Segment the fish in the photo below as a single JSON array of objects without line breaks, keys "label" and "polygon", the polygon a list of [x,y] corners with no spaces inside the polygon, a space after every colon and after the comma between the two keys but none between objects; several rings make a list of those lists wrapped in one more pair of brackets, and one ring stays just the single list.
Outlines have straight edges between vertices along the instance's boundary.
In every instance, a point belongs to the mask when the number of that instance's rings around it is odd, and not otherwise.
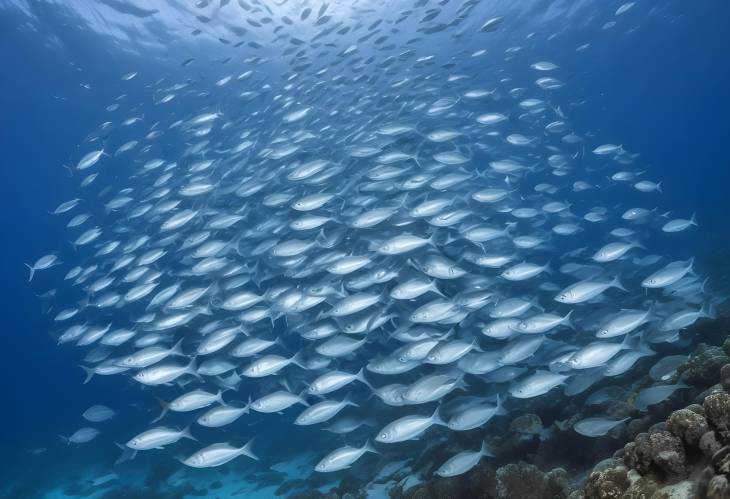
[{"label": "fish", "polygon": [[207,468],[220,466],[240,456],[245,456],[255,460],[259,459],[251,450],[253,442],[253,438],[242,447],[238,448],[232,446],[228,443],[216,443],[203,448],[186,458],[181,460],[184,465],[196,468]]},{"label": "fish", "polygon": [[693,226],[699,226],[696,220],[696,216],[694,213],[690,219],[673,219],[666,223],[662,227],[662,231],[669,233],[681,232]]},{"label": "fish", "polygon": [[453,431],[466,431],[483,426],[489,422],[493,417],[510,414],[503,406],[498,395],[496,405],[483,403],[477,404],[467,407],[451,416],[446,425]]},{"label": "fish", "polygon": [[130,448],[137,451],[144,450],[161,449],[168,445],[178,442],[180,439],[185,438],[192,440],[197,441],[189,431],[189,427],[182,430],[177,430],[166,427],[155,427],[141,433],[130,439],[125,445]]},{"label": "fish", "polygon": [[325,473],[338,471],[349,468],[353,464],[365,454],[369,452],[374,453],[379,453],[368,441],[360,448],[356,448],[347,446],[336,449],[323,458],[315,465],[314,470],[321,473]]},{"label": "fish", "polygon": [[611,430],[627,421],[630,418],[625,418],[618,420],[614,420],[606,418],[597,417],[583,419],[573,424],[573,429],[580,434],[587,437],[600,437],[605,435]]},{"label": "fish", "polygon": [[39,258],[36,262],[31,265],[29,264],[24,264],[29,268],[29,273],[28,282],[31,282],[33,278],[36,271],[41,270],[45,270],[50,268],[56,265],[60,265],[61,263],[58,259],[57,255],[49,254],[50,255],[45,255]]},{"label": "fish", "polygon": [[678,367],[684,364],[688,361],[689,357],[688,355],[672,355],[664,357],[654,364],[649,371],[649,374],[652,379],[656,381],[669,381],[677,371]]},{"label": "fish", "polygon": [[84,444],[89,442],[95,439],[100,433],[100,431],[94,428],[88,427],[84,427],[79,429],[69,436],[70,437],[59,436],[67,445],[72,444]]},{"label": "fish", "polygon": [[694,258],[687,261],[679,261],[671,262],[661,269],[653,273],[647,277],[641,282],[641,286],[647,288],[660,288],[669,286],[677,282],[688,273],[692,272],[692,268],[694,263]]},{"label": "fish", "polygon": [[652,317],[652,310],[643,310],[623,309],[610,317],[599,329],[595,336],[599,338],[609,338],[629,334],[637,328],[651,321]]},{"label": "fish", "polygon": [[103,149],[91,151],[84,155],[78,162],[76,166],[76,170],[84,170],[93,167],[101,158],[105,154]]},{"label": "fish", "polygon": [[93,423],[97,423],[101,422],[106,421],[113,418],[117,414],[113,410],[106,406],[102,405],[95,405],[90,407],[82,413],[82,417],[88,421]]},{"label": "fish", "polygon": [[437,407],[431,416],[420,416],[414,415],[402,417],[390,423],[381,429],[375,438],[376,441],[382,443],[396,443],[417,438],[430,427],[434,425],[440,425],[444,426],[447,424],[439,417],[439,408]]},{"label": "fish", "polygon": [[667,399],[677,390],[688,388],[688,385],[682,382],[672,385],[657,385],[646,388],[640,391],[634,400],[634,406],[641,411],[646,411],[651,406],[661,402]]},{"label": "fish", "polygon": [[598,296],[610,288],[617,288],[623,291],[627,291],[620,282],[616,276],[612,280],[608,281],[584,280],[569,286],[562,290],[559,294],[555,296],[555,300],[561,303],[572,304],[582,303],[590,300]]},{"label": "fish", "polygon": [[301,413],[297,417],[294,422],[295,425],[305,426],[322,423],[327,421],[334,417],[347,406],[356,407],[360,406],[347,397],[341,401],[329,400],[325,400],[307,408]]},{"label": "fish", "polygon": [[485,442],[483,442],[480,450],[475,452],[471,451],[465,451],[457,454],[450,458],[435,471],[435,474],[442,477],[451,477],[463,474],[475,467],[483,457],[487,456],[492,457],[493,455],[487,446]]},{"label": "fish", "polygon": [[564,383],[571,376],[543,371],[538,371],[533,374],[513,383],[508,392],[515,398],[532,398],[546,393],[550,391],[554,388]]}]

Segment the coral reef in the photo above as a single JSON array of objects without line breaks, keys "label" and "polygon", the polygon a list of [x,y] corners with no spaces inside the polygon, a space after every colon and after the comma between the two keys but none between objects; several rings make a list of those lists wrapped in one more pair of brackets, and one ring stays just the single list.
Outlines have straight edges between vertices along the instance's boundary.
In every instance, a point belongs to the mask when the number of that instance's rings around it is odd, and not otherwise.
[{"label": "coral reef", "polygon": [[730,362],[730,358],[721,347],[708,345],[704,343],[700,343],[693,354],[686,363],[678,368],[677,372],[685,382],[691,385],[699,387],[708,387],[718,382],[722,367]]},{"label": "coral reef", "polygon": [[[678,367],[670,382],[689,385],[642,412],[635,409],[633,401],[641,390],[662,383],[645,376],[629,387],[611,385],[597,388],[587,404],[576,400],[563,404],[528,405],[523,412],[501,423],[499,435],[490,441],[496,457],[485,461],[464,475],[448,479],[430,478],[436,466],[454,452],[453,446],[446,444],[435,445],[417,459],[413,469],[425,471],[426,482],[407,488],[395,487],[391,492],[392,499],[471,498],[507,499],[682,499],[687,498],[730,499],[730,339],[721,347],[700,342],[686,362]],[[578,434],[571,428],[577,421],[599,415],[629,420],[602,438],[590,439]],[[580,466],[612,455],[589,470]],[[718,332],[702,324],[709,337]],[[620,447],[620,440],[629,442]]]},{"label": "coral reef", "polygon": [[[599,499],[618,498],[623,499],[644,498],[648,499],[685,498],[730,499],[730,394],[725,391],[729,386],[727,379],[730,375],[730,360],[720,348],[699,344],[697,351],[679,371],[683,380],[690,381],[700,388],[720,382],[704,393],[701,405],[693,404],[671,413],[663,425],[655,425],[647,432],[640,433],[618,453],[620,458],[615,459],[609,466],[594,470],[589,476],[582,491],[582,497],[586,499]],[[720,360],[726,361],[724,365],[718,365]],[[710,380],[709,375],[715,375],[714,381]]]}]

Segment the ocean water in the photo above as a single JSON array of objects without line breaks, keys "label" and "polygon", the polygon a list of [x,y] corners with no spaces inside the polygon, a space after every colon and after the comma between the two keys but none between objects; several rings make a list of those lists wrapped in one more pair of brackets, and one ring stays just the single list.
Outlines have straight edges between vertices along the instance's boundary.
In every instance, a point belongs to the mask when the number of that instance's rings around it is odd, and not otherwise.
[{"label": "ocean water", "polygon": [[[438,403],[389,408],[359,383],[331,395],[339,401],[349,392],[361,408],[346,408],[342,414],[370,418],[374,424],[340,436],[292,423],[303,407],[296,404],[281,415],[253,412],[217,433],[192,422],[205,410],[168,415],[160,424],[191,428],[199,443],[186,439],[163,450],[140,451],[134,459],[114,466],[122,451],[117,447],[151,426],[160,409],[157,399],[169,400],[199,385],[216,392],[212,377],[196,386],[142,386],[127,373],[84,380],[83,359],[90,349],[56,344],[59,336],[72,322],[53,321],[59,310],[82,303],[79,323],[125,327],[143,312],[136,303],[98,311],[86,303],[99,297],[85,288],[109,269],[103,266],[87,281],[74,285],[63,277],[75,265],[92,266],[95,252],[105,241],[144,236],[159,240],[161,218],[126,219],[163,170],[144,173],[144,163],[158,157],[179,163],[170,180],[177,190],[194,175],[183,169],[202,159],[218,161],[200,177],[211,181],[213,192],[181,203],[198,210],[213,206],[249,177],[261,174],[267,183],[261,192],[224,205],[245,215],[224,237],[243,241],[229,257],[249,268],[257,263],[250,250],[264,237],[247,232],[263,221],[290,220],[301,214],[262,208],[263,195],[278,192],[314,193],[356,182],[361,192],[343,191],[342,200],[321,212],[343,228],[363,195],[377,198],[368,207],[386,206],[395,199],[406,209],[431,196],[459,198],[480,188],[497,187],[510,190],[509,210],[530,202],[538,181],[561,187],[538,200],[565,201],[580,219],[594,204],[606,207],[613,218],[601,226],[589,224],[569,245],[552,234],[535,258],[517,251],[513,263],[528,260],[555,268],[532,282],[570,284],[557,268],[570,260],[565,253],[586,246],[580,261],[587,264],[626,209],[639,206],[652,210],[649,223],[636,225],[642,255],[660,255],[663,262],[642,269],[629,258],[600,276],[628,276],[627,296],[610,291],[594,308],[642,307],[649,293],[639,285],[640,279],[669,262],[693,258],[699,281],[709,278],[706,291],[679,304],[663,295],[650,295],[655,302],[672,304],[664,315],[703,304],[718,309],[727,292],[730,239],[727,200],[730,170],[727,158],[730,70],[727,1],[638,1],[616,16],[623,2],[587,1],[269,1],[132,2],[128,0],[0,1],[0,145],[2,149],[3,306],[4,310],[0,450],[0,496],[17,498],[198,496],[276,497],[331,488],[349,480],[361,483],[372,497],[386,497],[391,475],[429,447],[457,438],[445,428],[431,428],[415,442],[375,444],[381,455],[367,454],[346,470],[319,474],[314,465],[341,445],[361,446],[388,422],[409,414],[430,415]],[[378,143],[378,153],[401,149],[417,157],[396,163],[410,175],[426,170],[433,154],[458,147],[469,160],[446,168],[473,174],[474,187],[397,197],[398,193],[363,190],[362,172],[379,164],[373,157],[353,160],[348,147]],[[337,368],[351,373],[402,345],[382,338],[397,327],[395,320],[372,332],[363,349],[313,370],[292,366],[264,381],[244,378],[240,388],[223,393],[225,400],[243,402],[286,387],[298,395],[319,374]],[[482,246],[467,244],[448,251],[440,235],[459,238],[463,228],[388,224],[338,242],[344,254],[372,253],[374,262],[398,271],[398,278],[374,290],[381,293],[413,274],[407,257],[381,258],[365,243],[398,233],[439,234],[435,247],[477,275],[498,279],[499,272],[465,264],[458,253]],[[283,314],[252,328],[255,337],[284,337],[286,357],[319,343],[292,337],[335,303],[334,295],[309,314]],[[242,456],[220,467],[199,470],[178,462],[209,443],[228,442],[239,447],[253,437],[258,462]],[[315,157],[348,166],[336,176],[306,190],[281,179],[298,163]],[[153,267],[162,283],[146,299],[175,282],[201,282],[183,273],[187,257],[178,240]],[[486,382],[477,374],[465,374],[466,395],[504,398],[512,419],[526,410],[504,384]],[[396,123],[426,132],[440,128],[462,132],[460,139],[418,147],[401,136],[382,133],[382,127]],[[487,308],[437,330],[456,329],[455,337],[475,341],[488,352],[504,345],[481,337],[477,324],[488,320]],[[278,161],[261,153],[275,137],[299,131],[312,133],[294,155]],[[221,318],[221,295],[210,296],[211,314],[169,334],[185,335],[185,353],[195,352],[202,325]],[[88,210],[104,234],[90,245],[72,245],[82,231],[65,228],[72,215]],[[557,305],[547,287],[538,293],[541,307],[562,316],[574,307],[578,332],[591,331],[587,307]],[[409,374],[389,377],[365,372],[371,384],[412,383],[442,366],[424,365]],[[536,169],[498,175],[487,163],[517,155]],[[449,298],[480,288],[468,277],[438,284]],[[113,419],[97,424],[84,421],[80,414],[96,403],[115,410]],[[668,237],[659,230],[664,222],[695,215],[698,225]],[[87,425],[102,432],[89,443],[67,445],[61,438]],[[27,266],[46,254],[56,254],[63,264],[38,271],[29,284]],[[690,353],[694,339],[679,334],[661,352]],[[548,154],[565,154],[570,165],[563,176],[546,167]],[[662,193],[639,193],[630,186],[639,179],[661,181]],[[509,126],[478,124],[477,115],[504,112]],[[110,210],[105,204],[131,186],[132,205]],[[103,149],[107,153],[88,169],[78,170],[85,153]],[[642,173],[628,184],[605,178],[622,169]],[[570,185],[585,177],[600,188],[580,196]],[[546,366],[547,352],[517,363],[528,370]],[[545,91],[534,84],[537,77],[556,77],[561,88]],[[69,213],[51,215],[58,205],[76,197],[83,201]],[[555,340],[584,347],[588,338],[564,332]],[[531,143],[517,150],[504,139],[517,131]],[[562,119],[569,124],[560,135],[544,131],[546,123]],[[543,225],[517,220],[521,231],[544,235]],[[528,96],[544,101],[533,114],[518,104]],[[591,152],[603,143],[623,146],[605,157]],[[490,436],[491,422],[470,435],[472,444]],[[416,468],[409,471],[414,481],[439,479]],[[117,148],[131,139],[140,141],[133,150],[115,155]],[[495,92],[473,100],[463,95],[476,88]],[[549,60],[558,68],[541,72],[530,65]],[[647,369],[618,378],[628,387]],[[444,111],[427,112],[438,99],[449,99]],[[230,152],[249,137],[251,152]],[[560,141],[570,131],[581,137],[579,144]],[[100,174],[87,188],[78,185],[90,173]],[[114,472],[114,480],[95,486],[92,481]],[[297,121],[287,113],[308,108],[309,112]],[[201,153],[185,153],[207,139]],[[468,200],[468,210],[490,209]],[[538,216],[555,225],[558,214]],[[239,373],[252,359],[236,360]],[[493,31],[479,28],[497,17]],[[196,118],[213,124],[207,134]],[[127,343],[114,356],[132,352]],[[263,294],[268,284],[249,288]]]}]

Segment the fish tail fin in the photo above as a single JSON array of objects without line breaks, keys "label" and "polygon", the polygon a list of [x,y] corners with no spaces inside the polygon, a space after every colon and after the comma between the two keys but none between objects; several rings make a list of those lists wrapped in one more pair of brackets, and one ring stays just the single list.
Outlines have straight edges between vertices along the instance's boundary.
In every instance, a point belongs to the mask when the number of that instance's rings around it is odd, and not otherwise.
[{"label": "fish tail fin", "polygon": [[298,402],[305,406],[306,407],[310,407],[310,405],[306,400],[306,396],[308,392],[306,388],[305,389],[301,391],[298,395]]},{"label": "fish tail fin", "polygon": [[574,330],[576,329],[575,325],[572,320],[572,315],[575,309],[571,309],[563,318],[561,321],[565,326],[569,328]]},{"label": "fish tail fin", "polygon": [[483,456],[488,456],[490,457],[494,455],[487,443],[487,442],[483,440],[481,444],[481,447],[479,453]]},{"label": "fish tail fin", "polygon": [[686,272],[693,275],[697,275],[693,267],[694,267],[695,258],[693,255],[688,262],[687,272],[686,270]]},{"label": "fish tail fin", "polygon": [[708,318],[713,319],[716,317],[716,311],[712,304],[703,304],[703,305],[700,311],[700,317]]},{"label": "fish tail fin", "polygon": [[255,460],[259,460],[259,457],[254,454],[251,449],[253,444],[255,440],[255,437],[253,437],[239,450],[239,454],[241,455],[245,455]]},{"label": "fish tail fin", "polygon": [[65,445],[70,445],[70,441],[69,438],[59,434],[57,435]]},{"label": "fish tail fin", "polygon": [[358,372],[355,378],[367,386],[371,391],[375,391],[375,389],[367,380],[364,375],[364,368],[361,368]]},{"label": "fish tail fin", "polygon": [[135,458],[137,454],[137,450],[131,449],[121,444],[115,442],[115,445],[120,448],[122,452],[121,456],[114,462],[113,466],[116,466],[125,462],[131,461]]},{"label": "fish tail fin", "polygon": [[458,389],[466,391],[468,391],[469,387],[468,383],[464,380],[464,377],[463,372],[459,377],[457,382],[455,383],[454,388],[454,389]]},{"label": "fish tail fin", "polygon": [[290,359],[292,364],[294,364],[303,369],[306,369],[306,367],[303,363],[303,359],[302,358],[303,354],[303,350],[300,350]]},{"label": "fish tail fin", "polygon": [[615,287],[623,291],[627,291],[627,290],[620,281],[618,277],[619,276],[615,276],[611,282],[611,287]]},{"label": "fish tail fin", "polygon": [[691,225],[698,226],[698,224],[696,218],[696,213],[693,213],[689,221]]},{"label": "fish tail fin", "polygon": [[193,357],[187,367],[185,371],[190,374],[196,377],[197,379],[202,380],[202,379],[201,375],[197,372],[197,365],[195,357]]},{"label": "fish tail fin", "polygon": [[544,272],[546,272],[550,274],[554,274],[555,273],[555,269],[551,266],[553,262],[551,258],[542,268]]},{"label": "fish tail fin", "polygon": [[706,293],[706,286],[709,281],[709,276],[705,278],[701,284],[701,291],[702,293]]},{"label": "fish tail fin", "polygon": [[181,338],[181,339],[177,341],[170,351],[170,355],[184,356],[185,355],[183,351],[182,350],[181,346],[183,342],[183,338]]},{"label": "fish tail fin", "polygon": [[[343,401],[343,405],[347,406],[360,407],[360,405],[352,401],[352,392],[349,392],[346,396]],[[371,391],[371,397],[373,393]]]},{"label": "fish tail fin", "polygon": [[650,322],[656,319],[656,301],[652,301],[647,312],[646,321],[646,322]]},{"label": "fish tail fin", "polygon": [[276,324],[276,321],[283,316],[286,322],[286,315],[282,313],[278,313],[274,314],[270,313],[268,314],[271,324],[272,328],[274,328]]},{"label": "fish tail fin", "polygon": [[28,282],[31,282],[34,275],[36,269],[31,265],[27,264],[23,264],[26,265],[28,267],[29,271],[29,275]]},{"label": "fish tail fin", "polygon": [[160,398],[157,398],[157,400],[160,405],[162,409],[160,415],[151,421],[151,423],[155,423],[160,420],[166,415],[169,410],[169,403]]},{"label": "fish tail fin", "polygon": [[638,335],[634,336],[627,334],[621,344],[623,350],[629,349],[633,350],[637,350],[642,347],[643,339],[643,334]]},{"label": "fish tail fin", "polygon": [[189,424],[181,431],[181,437],[189,439],[198,442],[199,440],[191,434],[190,428],[193,425]]},{"label": "fish tail fin", "polygon": [[660,181],[661,182],[657,182],[656,186],[656,190],[661,193],[663,193],[662,187],[661,186],[662,182]]},{"label": "fish tail fin", "polygon": [[509,413],[504,407],[502,400],[498,393],[496,403],[496,410],[495,415],[508,415]]},{"label": "fish tail fin", "polygon": [[437,247],[436,242],[436,237],[439,231],[435,230],[434,230],[428,238],[427,240],[427,244],[432,247],[436,248]]},{"label": "fish tail fin", "polygon": [[637,351],[639,353],[643,355],[650,356],[655,355],[656,351],[652,350],[649,345],[649,344],[643,341],[641,341],[638,346]]},{"label": "fish tail fin", "polygon": [[95,374],[94,368],[90,368],[82,365],[80,367],[83,369],[86,374],[86,377],[82,384],[87,384]]},{"label": "fish tail fin", "polygon": [[539,297],[536,296],[536,297],[531,300],[531,306],[535,308],[536,308],[542,312],[546,311],[544,307],[540,305]]},{"label": "fish tail fin", "polygon": [[[216,377],[216,382],[222,389],[222,391],[227,391],[229,390],[238,391],[241,382],[241,378],[235,370],[228,378],[223,378],[219,376]],[[221,404],[226,405],[221,398]]]},{"label": "fish tail fin", "polygon": [[443,421],[439,413],[441,407],[437,406],[434,411],[430,419],[432,423],[432,424],[446,426],[447,423]]},{"label": "fish tail fin", "polygon": [[374,447],[370,439],[368,439],[365,444],[363,448],[364,453],[365,452],[369,452],[379,454],[380,452],[376,449]]},{"label": "fish tail fin", "polygon": [[438,295],[442,297],[447,297],[444,294],[438,287],[436,280],[432,281],[429,287],[429,289]]}]

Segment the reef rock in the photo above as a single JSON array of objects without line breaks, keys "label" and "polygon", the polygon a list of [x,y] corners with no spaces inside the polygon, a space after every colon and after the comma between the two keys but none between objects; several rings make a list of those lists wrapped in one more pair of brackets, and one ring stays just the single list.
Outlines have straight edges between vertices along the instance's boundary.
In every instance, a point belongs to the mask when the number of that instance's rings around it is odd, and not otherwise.
[{"label": "reef rock", "polygon": [[706,495],[707,499],[730,499],[730,484],[726,476],[722,475],[717,475],[711,478],[707,486]]},{"label": "reef rock", "polygon": [[624,449],[624,459],[627,466],[636,470],[642,475],[659,471],[665,474],[679,476],[685,475],[687,471],[685,464],[685,454],[682,442],[679,438],[667,431],[655,431],[657,432],[639,434],[634,442],[627,444]]},{"label": "reef rock", "polygon": [[614,499],[622,498],[630,483],[628,477],[628,467],[621,465],[609,467],[600,471],[594,471],[588,478],[585,488],[585,499]]},{"label": "reef rock", "polygon": [[716,435],[714,431],[707,431],[700,439],[698,446],[703,455],[707,458],[711,458],[717,452],[722,448],[722,444],[718,441]]},{"label": "reef rock", "polygon": [[730,391],[730,364],[726,364],[721,368],[720,375],[720,383],[725,391]]},{"label": "reef rock", "polygon": [[573,491],[566,471],[558,468],[546,473],[533,465],[521,462],[501,466],[496,472],[496,497],[500,499],[553,499],[568,498]]},{"label": "reef rock", "polygon": [[708,387],[718,382],[720,378],[720,372],[723,366],[730,362],[730,358],[721,347],[708,345],[700,342],[695,351],[685,364],[679,367],[677,371],[685,382],[692,385],[703,387]]},{"label": "reef rock", "polygon": [[701,438],[709,429],[708,423],[703,416],[694,411],[689,408],[674,411],[667,420],[666,424],[667,430],[675,436],[680,438],[686,445],[693,446],[697,446]]},{"label": "reef rock", "polygon": [[723,392],[719,392],[710,395],[705,398],[703,405],[705,416],[711,428],[720,432],[728,432],[730,429],[730,394]]}]

